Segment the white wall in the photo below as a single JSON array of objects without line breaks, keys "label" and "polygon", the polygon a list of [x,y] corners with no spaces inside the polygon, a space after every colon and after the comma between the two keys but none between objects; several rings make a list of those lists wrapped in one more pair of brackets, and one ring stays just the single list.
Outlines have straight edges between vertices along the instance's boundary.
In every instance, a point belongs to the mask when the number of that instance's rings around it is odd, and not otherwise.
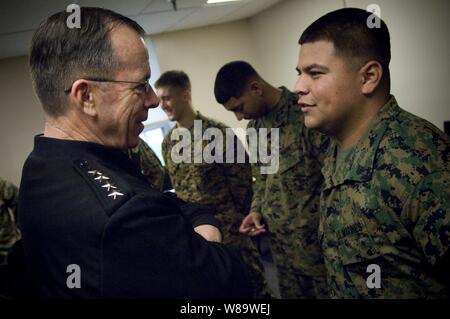
[{"label": "white wall", "polygon": [[343,0],[285,0],[278,5],[267,10],[256,16],[251,19],[251,26],[252,36],[262,65],[262,69],[258,70],[261,76],[276,86],[283,85],[292,90],[297,74],[296,69],[299,49],[298,40],[302,31],[316,19],[326,13],[343,7]]},{"label": "white wall", "polygon": [[192,98],[194,107],[205,115],[218,119],[233,127],[240,127],[245,128],[247,121],[238,122],[233,113],[227,111],[215,101],[213,89],[216,73],[222,65],[230,61],[238,59],[246,60],[257,68],[261,67],[257,51],[252,37],[249,19],[236,22],[218,25],[205,28],[200,28],[163,34],[152,37],[160,64],[161,73],[170,70],[183,70],[189,75],[192,87]]},{"label": "white wall", "polygon": [[33,137],[42,131],[44,120],[44,116],[37,98],[33,91],[29,74],[27,62],[27,57],[12,58],[0,60],[0,165],[0,177],[10,181],[18,185],[20,181],[21,171],[25,160],[32,148],[33,144]]},{"label": "white wall", "polygon": [[428,120],[443,130],[443,121],[450,121],[450,91],[449,87],[450,77],[450,38],[448,34],[450,30],[450,1],[443,0],[348,0],[346,5],[365,9],[369,3],[377,3],[381,10],[381,17],[386,23],[390,31],[392,57],[390,66],[392,83],[391,92],[395,95],[400,106],[410,112]]},{"label": "white wall", "polygon": [[447,104],[450,100],[450,91],[447,84],[450,76],[450,39],[447,34],[450,29],[450,20],[448,16],[450,9],[450,1],[445,0],[285,0],[250,19],[235,23],[206,28],[201,28],[160,35],[153,37],[162,72],[172,69],[182,69],[190,75],[192,80],[194,105],[205,114],[222,120],[231,127],[245,127],[246,121],[237,122],[232,115],[219,108],[215,108],[216,104],[213,94],[213,83],[216,72],[221,65],[234,59],[243,59],[253,64],[259,73],[268,81],[276,86],[284,85],[291,89],[296,79],[295,69],[299,50],[298,40],[301,33],[308,25],[325,13],[346,6],[366,9],[369,4],[376,3],[380,6],[382,18],[386,21],[391,33],[392,53],[391,71],[392,83],[392,92],[396,97],[401,107],[430,121],[442,130],[444,120],[450,120],[450,108]]},{"label": "white wall", "polygon": [[[236,59],[243,59],[251,63],[266,80],[276,86],[284,85],[292,89],[296,76],[295,68],[299,49],[297,42],[302,31],[313,21],[327,12],[344,6],[344,2],[349,6],[364,8],[374,0],[285,0],[250,19],[214,26],[156,35],[152,39],[158,58],[161,72],[173,69],[181,69],[188,73],[192,81],[194,106],[204,114],[220,120],[232,127],[245,127],[246,122],[237,122],[232,113],[226,111],[215,102],[213,91],[214,79],[217,71],[223,64]],[[450,26],[448,15],[450,11],[450,0],[376,0],[381,8],[381,14],[390,29],[392,40],[392,60],[391,64],[392,90],[402,107],[409,111],[427,119],[442,129],[444,120],[450,120],[450,92],[448,85],[450,74],[450,47],[448,33]],[[0,176],[18,183],[23,162],[32,148],[33,136],[42,130],[43,114],[31,87],[26,57],[0,60]]]},{"label": "white wall", "polygon": [[[391,35],[392,57],[390,66],[392,81],[392,88],[391,93],[395,95],[400,106],[409,111],[428,120],[443,130],[443,120],[450,120],[450,92],[449,88],[450,72],[450,38],[448,34],[450,27],[450,0],[345,0],[346,6],[366,9],[369,4],[375,3],[379,5],[381,10],[381,16],[388,26]],[[299,47],[297,42],[302,31],[318,17],[330,11],[343,7],[344,1],[338,0],[289,0],[282,3],[270,10],[264,12],[251,19],[252,31],[255,37],[260,60],[263,66],[261,73],[275,83],[284,83],[287,87],[292,88],[296,77],[295,67],[297,62]]]},{"label": "white wall", "polygon": [[[145,40],[146,47],[148,48],[149,58],[149,62],[151,70],[151,75],[150,82],[153,87],[154,84],[160,75],[161,74],[160,70],[160,66],[152,39],[148,36]],[[149,109],[148,115],[148,119],[143,123],[147,126],[149,124],[163,121],[168,119],[167,117],[160,107]]]}]

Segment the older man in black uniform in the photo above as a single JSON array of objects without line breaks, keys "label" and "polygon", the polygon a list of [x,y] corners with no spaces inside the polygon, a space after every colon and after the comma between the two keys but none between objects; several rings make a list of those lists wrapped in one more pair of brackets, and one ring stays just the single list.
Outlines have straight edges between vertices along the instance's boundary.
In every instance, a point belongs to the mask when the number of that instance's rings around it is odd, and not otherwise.
[{"label": "older man in black uniform", "polygon": [[248,297],[250,293],[246,269],[238,252],[220,243],[220,232],[208,209],[173,198],[153,189],[129,159],[125,150],[136,146],[150,107],[156,107],[159,102],[148,82],[150,71],[147,51],[141,36],[144,31],[134,21],[110,11],[96,8],[81,8],[81,28],[70,29],[66,25],[68,13],[62,12],[53,15],[40,25],[31,42],[30,64],[33,83],[46,115],[44,134],[36,137],[34,149],[25,163],[19,195],[19,218],[23,233],[24,247],[28,266],[42,296],[54,298],[199,298]]}]

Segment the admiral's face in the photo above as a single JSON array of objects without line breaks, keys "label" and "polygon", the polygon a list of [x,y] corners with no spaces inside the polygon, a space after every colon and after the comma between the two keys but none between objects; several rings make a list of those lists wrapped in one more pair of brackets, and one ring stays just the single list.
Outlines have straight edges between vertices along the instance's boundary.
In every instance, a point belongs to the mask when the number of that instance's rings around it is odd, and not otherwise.
[{"label": "admiral's face", "polygon": [[[148,110],[158,106],[159,101],[155,93],[151,87],[145,90],[145,85],[140,84],[118,83],[101,83],[101,103],[99,107],[98,125],[102,134],[101,139],[106,145],[122,149],[132,148],[138,145],[139,139],[139,134],[143,131],[144,127],[143,122],[148,118]],[[148,81],[150,77],[150,68],[148,60],[148,53],[143,40],[135,31],[128,27],[116,27],[111,33],[111,39],[113,48],[122,66],[115,76],[113,80],[140,82]]]}]

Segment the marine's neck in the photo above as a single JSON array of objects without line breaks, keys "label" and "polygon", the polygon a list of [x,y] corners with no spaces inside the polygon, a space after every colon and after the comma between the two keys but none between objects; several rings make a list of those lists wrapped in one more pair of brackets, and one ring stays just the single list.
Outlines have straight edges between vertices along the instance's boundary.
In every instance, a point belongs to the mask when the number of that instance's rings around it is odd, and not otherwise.
[{"label": "marine's neck", "polygon": [[266,98],[267,112],[268,112],[275,108],[279,102],[281,98],[282,94],[282,90],[280,89],[267,84],[267,86],[265,90],[266,94]]},{"label": "marine's neck", "polygon": [[184,128],[189,129],[193,126],[196,115],[196,113],[191,106],[187,108],[185,113],[184,113],[182,118],[179,120],[178,120],[176,124],[178,128]]},{"label": "marine's neck", "polygon": [[357,109],[360,112],[354,112],[351,117],[348,117],[345,122],[340,126],[340,130],[334,134],[333,134],[342,150],[350,149],[361,141],[366,135],[370,129],[375,118],[384,105],[388,102],[389,98],[387,95],[386,97],[370,100],[365,103],[360,105]]}]

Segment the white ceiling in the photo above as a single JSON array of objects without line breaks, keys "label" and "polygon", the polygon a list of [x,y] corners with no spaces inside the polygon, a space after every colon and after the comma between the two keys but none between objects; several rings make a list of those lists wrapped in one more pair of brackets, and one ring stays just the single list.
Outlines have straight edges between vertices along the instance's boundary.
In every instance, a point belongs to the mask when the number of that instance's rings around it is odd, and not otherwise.
[{"label": "white ceiling", "polygon": [[228,22],[250,17],[283,0],[244,0],[225,4],[205,6],[206,0],[177,0],[177,11],[173,10],[170,0],[36,0],[8,0],[0,2],[0,58],[18,56],[27,54],[29,42],[34,31],[42,20],[54,13],[66,9],[67,5],[75,3],[81,6],[91,6],[107,8],[125,15],[137,21],[149,35]]}]

